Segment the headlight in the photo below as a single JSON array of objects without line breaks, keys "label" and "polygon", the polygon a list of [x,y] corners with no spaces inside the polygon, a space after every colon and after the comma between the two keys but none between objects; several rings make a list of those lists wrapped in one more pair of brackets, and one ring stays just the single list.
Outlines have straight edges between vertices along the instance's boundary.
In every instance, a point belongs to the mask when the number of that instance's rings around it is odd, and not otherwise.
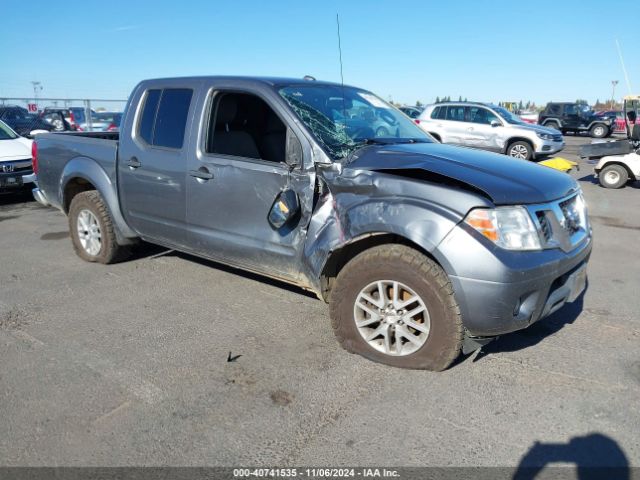
[{"label": "headlight", "polygon": [[518,206],[514,207],[499,207],[492,209],[473,209],[463,221],[497,245],[503,248],[511,250],[540,250],[541,246],[538,233],[528,212],[524,207]]},{"label": "headlight", "polygon": [[536,132],[537,136],[542,139],[547,140],[553,140],[553,135],[551,134],[539,132]]}]

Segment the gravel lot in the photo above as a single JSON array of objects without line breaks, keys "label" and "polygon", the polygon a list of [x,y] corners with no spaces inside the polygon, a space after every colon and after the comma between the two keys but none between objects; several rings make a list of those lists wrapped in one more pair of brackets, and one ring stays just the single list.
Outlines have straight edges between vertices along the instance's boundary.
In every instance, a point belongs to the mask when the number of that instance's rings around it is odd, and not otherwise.
[{"label": "gravel lot", "polygon": [[[57,210],[42,208],[26,195],[0,196],[0,425],[0,465],[211,465],[244,466],[347,465],[418,466],[543,464],[552,461],[582,464],[640,466],[640,356],[640,276],[640,183],[617,191],[603,189],[591,181],[592,165],[584,162],[577,173],[589,204],[595,238],[588,288],[584,298],[525,331],[503,337],[443,373],[405,371],[375,364],[341,350],[330,332],[327,306],[299,290],[190,256],[146,246],[132,261],[112,266],[91,265],[80,260],[71,249],[66,218]],[[577,146],[590,140],[568,136],[564,157],[574,159]],[[241,356],[234,362],[227,362],[228,353]]]}]

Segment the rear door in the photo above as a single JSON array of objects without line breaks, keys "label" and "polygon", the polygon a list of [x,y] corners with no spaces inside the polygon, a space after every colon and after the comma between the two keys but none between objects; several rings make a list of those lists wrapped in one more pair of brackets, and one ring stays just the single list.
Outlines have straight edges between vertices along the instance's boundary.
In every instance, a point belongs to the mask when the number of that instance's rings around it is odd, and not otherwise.
[{"label": "rear door", "polygon": [[186,195],[185,184],[187,157],[187,136],[192,120],[191,113],[194,91],[191,87],[171,87],[163,88],[148,88],[138,95],[137,111],[134,119],[127,122],[128,134],[121,136],[118,163],[118,181],[122,212],[129,225],[144,238],[168,245],[180,246],[185,244]]},{"label": "rear door", "polygon": [[466,130],[468,127],[465,121],[465,107],[460,105],[449,105],[446,107],[445,118],[442,122],[443,126],[442,131],[443,136],[442,141],[445,143],[460,145],[464,145],[466,141],[467,132]]}]

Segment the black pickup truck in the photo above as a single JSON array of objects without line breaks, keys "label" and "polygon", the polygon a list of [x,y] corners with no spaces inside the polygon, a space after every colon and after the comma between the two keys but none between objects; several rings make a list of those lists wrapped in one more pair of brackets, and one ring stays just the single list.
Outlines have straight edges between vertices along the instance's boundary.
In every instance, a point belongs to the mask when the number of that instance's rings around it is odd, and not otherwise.
[{"label": "black pickup truck", "polygon": [[563,133],[570,132],[578,133],[581,132],[588,132],[591,137],[598,138],[604,138],[610,135],[614,129],[614,122],[611,118],[596,114],[586,105],[568,102],[550,102],[540,114],[538,123],[543,126],[557,129]]}]

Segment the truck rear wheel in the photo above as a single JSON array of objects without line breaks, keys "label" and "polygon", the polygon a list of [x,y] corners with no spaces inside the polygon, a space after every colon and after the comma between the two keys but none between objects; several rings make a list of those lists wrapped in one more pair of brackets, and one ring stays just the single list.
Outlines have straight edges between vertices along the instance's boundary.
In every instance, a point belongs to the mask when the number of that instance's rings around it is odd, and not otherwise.
[{"label": "truck rear wheel", "polygon": [[611,165],[608,165],[599,172],[598,177],[599,183],[606,188],[617,189],[623,187],[628,180],[628,173],[624,167],[620,165],[615,164]]},{"label": "truck rear wheel", "polygon": [[107,264],[115,263],[124,259],[129,254],[129,249],[118,244],[116,238],[112,220],[106,206],[99,193],[94,190],[79,193],[71,201],[68,218],[72,244],[77,255],[86,261]]},{"label": "truck rear wheel", "polygon": [[459,355],[463,338],[463,329],[459,307],[455,300],[451,284],[441,267],[424,255],[409,247],[397,244],[374,247],[361,253],[352,259],[339,273],[330,297],[330,307],[332,327],[341,346],[352,353],[357,353],[371,360],[396,367],[440,371],[446,369]]}]

